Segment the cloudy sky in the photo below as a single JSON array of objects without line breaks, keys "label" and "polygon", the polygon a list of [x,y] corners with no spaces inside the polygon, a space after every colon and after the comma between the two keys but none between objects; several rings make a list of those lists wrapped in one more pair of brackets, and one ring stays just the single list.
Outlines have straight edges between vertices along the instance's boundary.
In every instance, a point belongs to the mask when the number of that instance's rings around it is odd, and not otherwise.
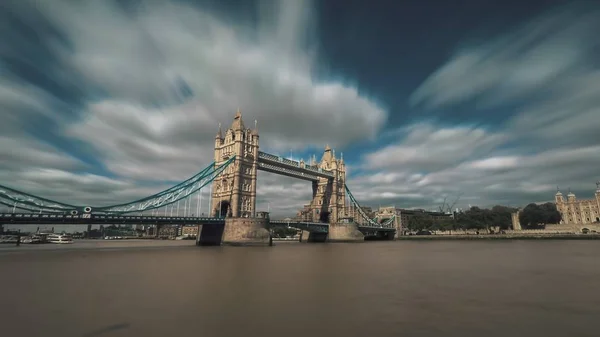
[{"label": "cloudy sky", "polygon": [[[570,188],[581,197],[591,197],[600,174],[600,5],[594,1],[396,1],[330,0],[313,2],[300,0],[114,1],[4,0],[0,10],[0,184],[61,201],[80,204],[105,205],[149,195],[197,173],[212,161],[214,138],[219,124],[229,125],[238,106],[248,126],[258,121],[262,151],[298,158],[321,154],[326,143],[342,153],[349,167],[348,185],[362,205],[437,208],[445,197],[462,196],[456,207],[503,205],[521,206],[530,202],[552,200],[556,187]],[[277,215],[290,215],[310,200],[311,188],[309,183],[260,172],[258,209],[269,209]]]}]

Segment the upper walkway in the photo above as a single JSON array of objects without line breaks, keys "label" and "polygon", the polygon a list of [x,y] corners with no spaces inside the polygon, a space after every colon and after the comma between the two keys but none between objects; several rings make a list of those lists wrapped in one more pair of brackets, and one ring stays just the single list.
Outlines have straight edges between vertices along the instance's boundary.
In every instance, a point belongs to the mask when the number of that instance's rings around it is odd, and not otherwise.
[{"label": "upper walkway", "polygon": [[284,175],[295,178],[313,181],[317,181],[321,178],[333,179],[334,177],[333,173],[322,169],[315,165],[310,165],[306,163],[288,159],[278,156],[259,151],[258,156],[258,168],[264,171]]}]

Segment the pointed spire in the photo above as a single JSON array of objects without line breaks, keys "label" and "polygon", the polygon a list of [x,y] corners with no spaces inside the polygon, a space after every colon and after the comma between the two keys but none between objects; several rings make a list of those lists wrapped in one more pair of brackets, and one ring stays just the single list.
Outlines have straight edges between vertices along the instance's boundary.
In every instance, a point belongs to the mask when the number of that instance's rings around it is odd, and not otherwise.
[{"label": "pointed spire", "polygon": [[238,108],[235,115],[231,128],[232,129],[235,131],[242,130],[246,129],[245,128],[242,118],[242,115],[240,109]]},{"label": "pointed spire", "polygon": [[216,138],[221,139],[223,138],[222,134],[222,130],[221,123],[219,123],[218,131],[216,137]]}]

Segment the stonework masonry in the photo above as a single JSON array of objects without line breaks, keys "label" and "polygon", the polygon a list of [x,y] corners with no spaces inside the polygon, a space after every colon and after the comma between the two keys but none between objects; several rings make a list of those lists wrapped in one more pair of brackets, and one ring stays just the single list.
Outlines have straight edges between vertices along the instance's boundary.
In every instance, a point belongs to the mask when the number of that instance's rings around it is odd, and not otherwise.
[{"label": "stonework masonry", "polygon": [[[224,133],[220,125],[215,140],[214,157],[215,165],[221,165],[235,155],[235,160],[213,182],[211,196],[211,216],[226,217],[222,242],[228,244],[255,243],[265,243],[269,238],[267,227],[269,220],[256,215],[256,203],[257,173],[259,167],[259,137],[257,128],[252,129],[246,128],[240,111],[238,109],[230,126]],[[314,156],[309,165],[303,161],[295,162],[298,167],[303,168],[307,166],[331,173],[330,177],[318,175],[312,182],[312,199],[298,215],[303,221],[328,222],[332,230],[328,236],[330,240],[354,241],[364,237],[357,229],[356,224],[340,224],[340,228],[334,226],[347,216],[345,181],[346,181],[346,167],[342,156],[337,158],[334,150],[326,146],[321,159],[318,163]],[[319,240],[323,239],[321,234],[314,234],[312,239]]]},{"label": "stonework masonry", "polygon": [[567,200],[565,201],[562,194],[559,189],[555,195],[555,202],[557,210],[561,213],[562,219],[561,224],[582,224],[600,222],[600,182],[596,182],[597,187],[593,199],[589,199],[577,200],[575,194],[570,191],[567,195]]},{"label": "stonework masonry", "polygon": [[266,228],[268,227],[268,218],[225,218],[225,226],[222,240],[223,244],[232,245],[269,245],[270,233]]},{"label": "stonework masonry", "polygon": [[[556,209],[560,212],[562,219],[560,224],[550,224],[545,227],[551,232],[581,232],[582,229],[586,228],[595,230],[596,226],[600,226],[600,182],[597,182],[595,194],[593,199],[589,199],[577,200],[575,194],[570,191],[567,195],[567,201],[559,189],[555,195],[555,201]],[[511,214],[513,230],[521,231],[522,229],[519,218],[520,211]]]},{"label": "stonework masonry", "polygon": [[213,181],[211,201],[212,208],[211,216],[255,217],[257,169],[259,138],[257,129],[252,130],[245,127],[240,110],[237,110],[231,127],[223,134],[220,126],[215,139],[214,161],[216,165],[221,165],[235,154],[235,161],[227,167],[219,177]]}]

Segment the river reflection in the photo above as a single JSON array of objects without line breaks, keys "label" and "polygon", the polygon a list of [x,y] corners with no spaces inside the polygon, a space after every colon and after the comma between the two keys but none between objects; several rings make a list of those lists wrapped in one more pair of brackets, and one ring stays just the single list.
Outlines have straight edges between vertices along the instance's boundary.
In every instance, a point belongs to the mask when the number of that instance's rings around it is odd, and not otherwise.
[{"label": "river reflection", "polygon": [[593,241],[410,242],[410,241],[353,244],[314,244],[280,243],[274,247],[206,247],[184,246],[144,248],[78,249],[76,244],[66,249],[3,249],[0,253],[0,287],[3,291],[0,318],[2,336],[309,336],[546,336],[598,336],[597,320],[600,314],[600,243]]}]

